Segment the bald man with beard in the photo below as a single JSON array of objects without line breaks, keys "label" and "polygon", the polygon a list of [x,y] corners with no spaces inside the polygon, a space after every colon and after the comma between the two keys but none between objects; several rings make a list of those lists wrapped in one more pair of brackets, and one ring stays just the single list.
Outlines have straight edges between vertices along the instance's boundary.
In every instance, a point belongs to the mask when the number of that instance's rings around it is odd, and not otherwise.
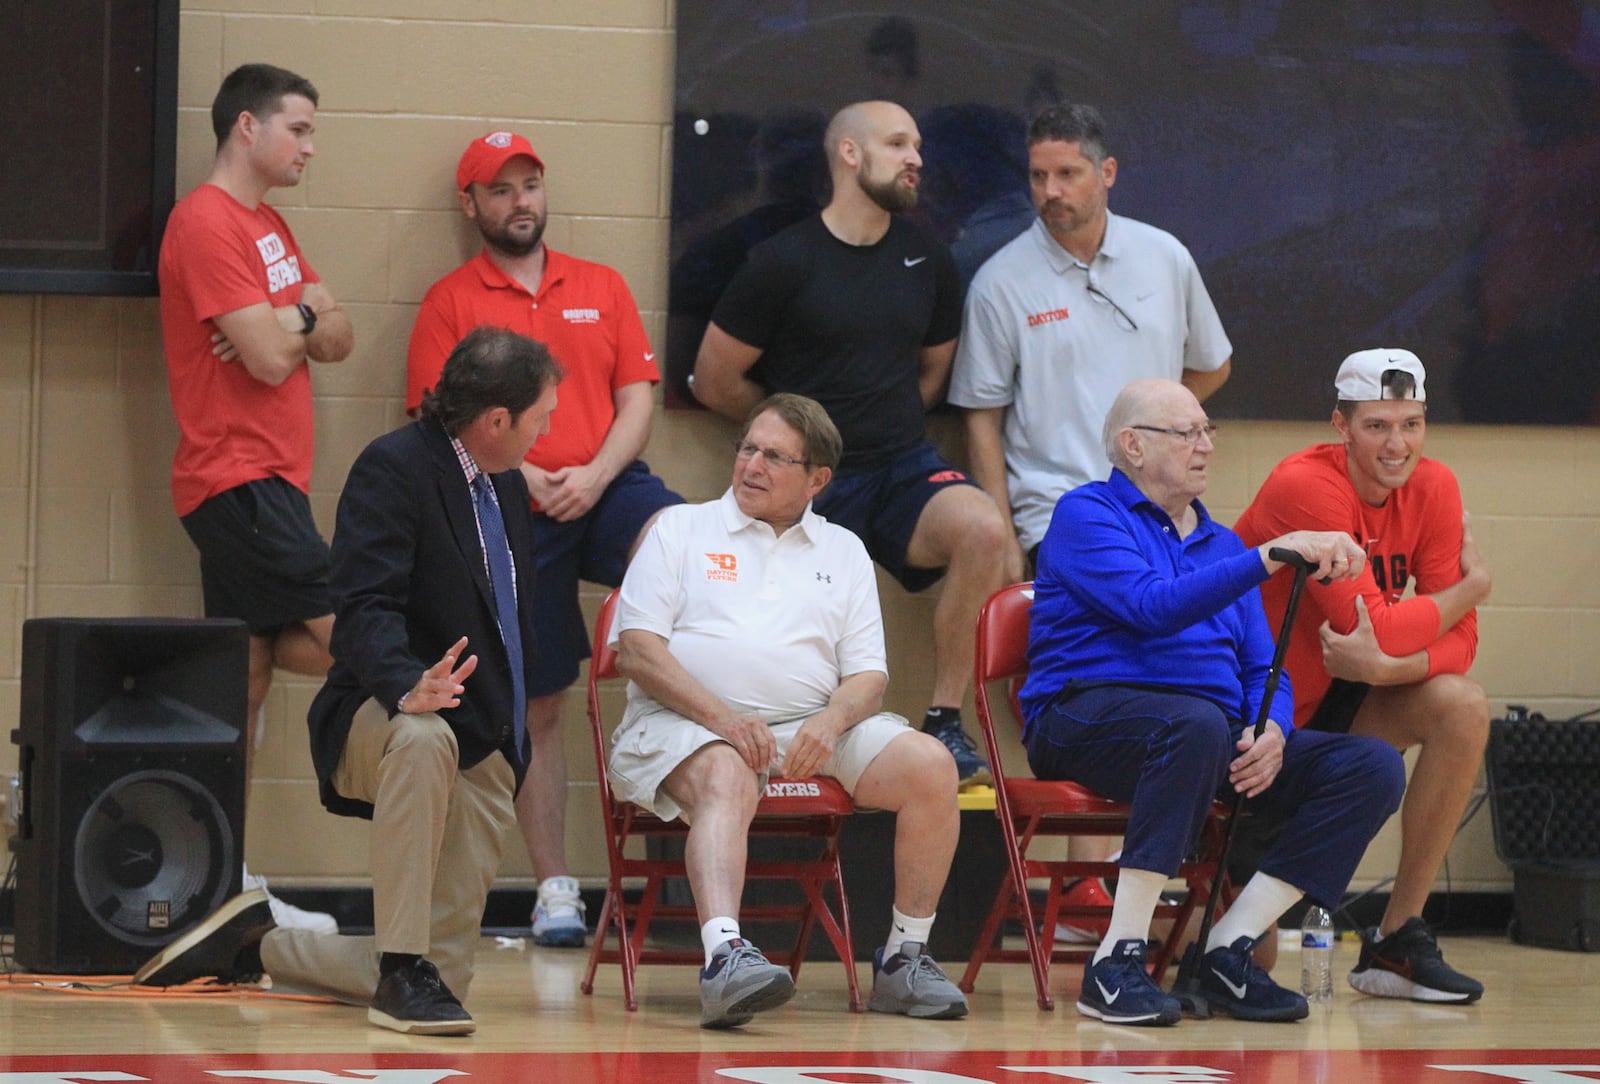
[{"label": "bald man with beard", "polygon": [[741,419],[769,393],[792,392],[820,401],[843,436],[844,454],[832,484],[816,498],[815,511],[861,536],[874,560],[912,592],[945,580],[933,622],[934,683],[923,728],[950,748],[963,784],[989,781],[988,768],[961,726],[960,711],[972,670],[973,630],[981,603],[1002,583],[996,555],[1006,538],[1000,512],[985,492],[939,455],[925,437],[924,412],[941,400],[960,327],[960,287],[953,261],[944,245],[898,215],[916,205],[921,166],[920,135],[911,114],[893,102],[871,101],[849,105],[832,118],[823,139],[834,187],[825,209],[758,245],[720,298],[699,351],[691,384],[699,401],[730,418]]}]

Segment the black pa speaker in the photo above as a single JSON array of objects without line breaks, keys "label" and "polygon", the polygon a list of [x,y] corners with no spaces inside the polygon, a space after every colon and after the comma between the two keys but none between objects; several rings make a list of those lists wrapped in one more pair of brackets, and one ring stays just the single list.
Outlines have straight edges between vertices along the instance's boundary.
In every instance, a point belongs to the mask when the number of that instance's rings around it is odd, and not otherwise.
[{"label": "black pa speaker", "polygon": [[30,971],[69,974],[129,973],[239,890],[243,851],[248,634],[244,623],[232,620],[42,618],[24,622],[20,728],[12,736],[20,747],[21,801],[17,850],[15,958]]}]

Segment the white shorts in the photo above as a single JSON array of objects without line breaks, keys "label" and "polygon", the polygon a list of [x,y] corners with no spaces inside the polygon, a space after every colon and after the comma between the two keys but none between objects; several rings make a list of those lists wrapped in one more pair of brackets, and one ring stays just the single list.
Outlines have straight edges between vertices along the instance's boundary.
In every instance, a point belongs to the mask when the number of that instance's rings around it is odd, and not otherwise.
[{"label": "white shorts", "polygon": [[[679,765],[702,746],[724,740],[711,731],[662,707],[642,713],[617,728],[609,761],[611,782],[616,797],[648,809],[664,820],[678,818],[683,812],[664,787],[665,780]],[[840,736],[833,753],[819,774],[834,777],[852,796],[864,770],[893,739],[913,730],[901,715],[882,711],[863,720]],[[771,725],[780,764],[804,720]],[[769,773],[761,773],[760,783],[764,788]]]}]

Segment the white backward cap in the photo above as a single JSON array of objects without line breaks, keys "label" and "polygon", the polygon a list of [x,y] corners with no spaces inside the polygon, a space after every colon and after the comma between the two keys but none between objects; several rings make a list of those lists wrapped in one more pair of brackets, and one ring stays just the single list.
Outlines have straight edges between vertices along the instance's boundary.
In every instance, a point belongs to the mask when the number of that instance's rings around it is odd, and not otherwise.
[{"label": "white backward cap", "polygon": [[[1419,358],[1409,350],[1393,348],[1380,348],[1356,352],[1345,358],[1338,371],[1335,383],[1338,400],[1358,402],[1388,399],[1412,399],[1425,402],[1425,370]],[[1388,386],[1384,378],[1391,370],[1410,374],[1415,386],[1406,388],[1404,381],[1397,387]]]}]

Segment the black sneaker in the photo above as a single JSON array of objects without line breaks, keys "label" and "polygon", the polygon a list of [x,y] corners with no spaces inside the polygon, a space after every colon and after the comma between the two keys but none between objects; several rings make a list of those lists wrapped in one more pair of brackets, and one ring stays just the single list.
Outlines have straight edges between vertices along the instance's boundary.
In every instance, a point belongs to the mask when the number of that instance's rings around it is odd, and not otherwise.
[{"label": "black sneaker", "polygon": [[396,969],[381,978],[369,1009],[369,1021],[375,1025],[408,1034],[433,1035],[465,1035],[475,1032],[475,1022],[443,981],[433,963],[420,957],[414,962]]},{"label": "black sneaker", "polygon": [[1241,936],[1230,945],[1215,949],[1203,955],[1200,966],[1201,991],[1210,1007],[1242,1020],[1274,1022],[1288,1022],[1305,1018],[1309,1012],[1308,1000],[1301,994],[1279,986],[1253,960],[1252,953],[1259,939]]},{"label": "black sneaker", "polygon": [[1136,939],[1119,940],[1106,958],[1085,968],[1081,995],[1076,1006],[1079,1012],[1107,1023],[1147,1026],[1168,1026],[1178,1023],[1181,1017],[1180,1001],[1165,992],[1151,979],[1145,963],[1146,942]]},{"label": "black sneaker", "polygon": [[954,717],[937,726],[929,723],[924,723],[923,730],[941,741],[950,752],[955,761],[958,771],[958,786],[989,784],[993,781],[988,763],[978,752],[974,743],[962,726],[959,717]]},{"label": "black sneaker", "polygon": [[1363,931],[1363,942],[1357,967],[1349,973],[1348,980],[1353,988],[1367,995],[1430,1002],[1470,1003],[1479,999],[1485,990],[1481,983],[1456,971],[1445,963],[1434,935],[1422,918],[1413,916],[1396,931],[1379,941],[1376,927]]},{"label": "black sneaker", "polygon": [[[133,984],[165,987],[186,983],[202,977],[215,976],[224,983],[254,981],[260,978],[258,945],[262,937],[274,927],[268,893],[255,888],[231,898],[210,915],[168,945],[138,970],[133,977]],[[241,967],[241,959],[254,962]]]}]

